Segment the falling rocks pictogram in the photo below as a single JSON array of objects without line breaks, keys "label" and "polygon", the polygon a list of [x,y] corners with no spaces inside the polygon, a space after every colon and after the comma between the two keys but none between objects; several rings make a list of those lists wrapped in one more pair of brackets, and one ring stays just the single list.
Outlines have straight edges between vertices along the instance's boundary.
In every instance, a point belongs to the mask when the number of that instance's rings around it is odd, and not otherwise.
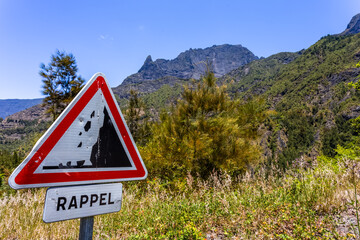
[{"label": "falling rocks pictogram", "polygon": [[99,133],[97,142],[93,145],[90,159],[92,166],[97,168],[102,167],[132,167],[131,163],[127,155],[117,134],[110,117],[106,108],[104,106],[104,117],[103,126],[99,129]]}]

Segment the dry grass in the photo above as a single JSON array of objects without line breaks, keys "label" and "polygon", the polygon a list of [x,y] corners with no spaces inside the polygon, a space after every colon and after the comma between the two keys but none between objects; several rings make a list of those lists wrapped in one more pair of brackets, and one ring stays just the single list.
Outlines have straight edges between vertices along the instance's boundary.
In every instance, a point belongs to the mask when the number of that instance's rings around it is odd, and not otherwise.
[{"label": "dry grass", "polygon": [[42,222],[42,215],[45,196],[45,189],[35,191],[27,190],[18,191],[14,196],[6,196],[0,200],[0,217],[2,220],[0,223],[0,238],[3,239],[76,239],[77,235],[76,231],[79,226],[79,221],[75,220],[60,222],[53,224],[46,224]]},{"label": "dry grass", "polygon": [[[352,238],[351,232],[339,232],[335,216],[345,210],[348,199],[344,194],[351,189],[348,175],[345,169],[336,171],[327,165],[310,170],[300,170],[289,172],[285,177],[277,178],[271,176],[267,178],[259,171],[255,177],[246,176],[241,179],[233,180],[226,174],[214,174],[207,181],[197,180],[190,176],[170,183],[156,179],[135,183],[124,183],[124,190],[122,210],[118,213],[104,215],[95,217],[94,232],[94,239],[212,239],[216,237],[224,239],[341,239]],[[42,223],[43,202],[45,197],[45,189],[19,191],[14,195],[3,197],[0,201],[0,239],[77,239],[79,228],[79,220],[72,220],[49,224]]]}]

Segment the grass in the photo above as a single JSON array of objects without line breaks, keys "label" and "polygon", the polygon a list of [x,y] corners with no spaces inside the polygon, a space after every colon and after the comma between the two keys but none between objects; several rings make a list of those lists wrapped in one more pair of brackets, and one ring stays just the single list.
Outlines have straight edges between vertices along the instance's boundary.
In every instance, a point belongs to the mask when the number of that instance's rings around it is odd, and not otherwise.
[{"label": "grass", "polygon": [[[351,191],[351,176],[344,166],[328,164],[319,164],[319,166],[305,170],[298,170],[290,171],[283,177],[266,176],[264,171],[259,170],[255,176],[251,177],[247,175],[242,178],[233,179],[225,173],[214,174],[207,180],[198,180],[190,176],[170,182],[164,181],[156,178],[136,183],[124,183],[124,191],[122,208],[120,212],[95,217],[94,230],[94,239],[212,239],[216,237],[223,239],[355,239],[353,231],[343,232],[339,231],[339,214],[344,211],[348,200],[345,193]],[[45,196],[45,188],[36,190],[22,190],[10,195],[4,195],[0,201],[0,239],[77,239],[79,228],[79,219],[47,224],[42,222],[43,203]]]}]

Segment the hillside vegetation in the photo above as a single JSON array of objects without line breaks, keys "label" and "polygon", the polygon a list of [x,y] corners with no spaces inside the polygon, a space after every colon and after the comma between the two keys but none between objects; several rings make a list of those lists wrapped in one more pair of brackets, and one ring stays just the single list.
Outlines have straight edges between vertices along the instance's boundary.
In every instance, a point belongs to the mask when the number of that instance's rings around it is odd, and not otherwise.
[{"label": "hillside vegetation", "polygon": [[[351,223],[346,221],[342,212],[347,209],[354,211],[349,202],[354,191],[348,191],[352,183],[352,176],[343,163],[337,166],[322,160],[320,166],[310,170],[298,169],[287,173],[285,177],[279,178],[272,175],[266,178],[263,171],[258,171],[255,176],[246,175],[242,178],[232,179],[229,175],[213,173],[207,180],[194,179],[191,175],[170,182],[157,178],[152,178],[140,183],[125,183],[122,210],[118,213],[103,215],[95,217],[94,239],[248,239],[355,239],[355,230]],[[72,220],[49,224],[42,223],[41,217],[46,190],[42,189],[36,191],[24,190],[10,196],[3,197],[0,201],[0,215],[3,220],[0,224],[0,235],[2,239],[38,239],[42,238],[59,239],[77,239],[79,226],[79,220]]]}]

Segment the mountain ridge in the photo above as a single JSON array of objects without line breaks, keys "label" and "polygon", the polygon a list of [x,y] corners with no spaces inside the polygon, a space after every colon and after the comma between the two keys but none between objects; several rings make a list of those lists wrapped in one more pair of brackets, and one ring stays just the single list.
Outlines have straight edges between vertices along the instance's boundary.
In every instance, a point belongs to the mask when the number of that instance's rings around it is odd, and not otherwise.
[{"label": "mountain ridge", "polygon": [[225,44],[221,45],[213,45],[212,47],[204,48],[190,49],[180,53],[177,57],[171,60],[159,59],[153,61],[150,54],[146,59],[143,65],[138,72],[129,76],[123,81],[121,85],[132,84],[150,80],[155,80],[164,77],[170,76],[182,79],[188,79],[193,78],[198,79],[204,72],[206,68],[206,64],[210,63],[216,76],[219,77],[236,68],[259,58],[251,52],[251,51],[241,45],[236,45]]}]

